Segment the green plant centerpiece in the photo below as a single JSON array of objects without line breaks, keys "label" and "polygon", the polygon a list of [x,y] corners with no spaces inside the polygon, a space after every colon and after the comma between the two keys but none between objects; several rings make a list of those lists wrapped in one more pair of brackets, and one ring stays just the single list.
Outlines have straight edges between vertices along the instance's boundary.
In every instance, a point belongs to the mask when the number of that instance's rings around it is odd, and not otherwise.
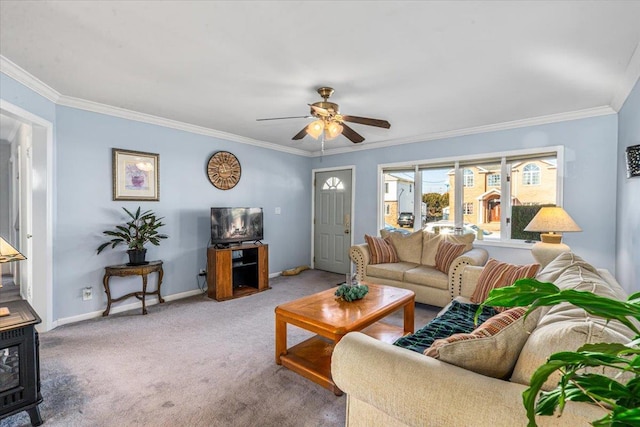
[{"label": "green plant centerpiece", "polygon": [[367,285],[357,284],[343,284],[338,287],[335,293],[337,297],[345,301],[349,302],[361,299],[367,294],[369,289]]},{"label": "green plant centerpiece", "polygon": [[130,265],[140,265],[145,264],[146,248],[143,246],[148,243],[158,246],[161,239],[165,239],[169,236],[159,233],[158,229],[164,225],[161,218],[157,218],[154,212],[150,210],[142,212],[139,206],[134,213],[123,207],[129,218],[124,225],[117,225],[114,230],[103,231],[103,234],[112,237],[110,240],[100,245],[97,249],[97,253],[99,254],[110,245],[112,249],[121,244],[126,244],[128,247],[127,253],[129,253]]},{"label": "green plant centerpiece", "polygon": [[[640,320],[640,291],[628,297],[627,301],[616,300],[588,292],[569,289],[562,290],[551,283],[546,283],[533,279],[520,279],[511,286],[492,290],[483,305],[504,307],[529,306],[527,314],[540,306],[551,306],[566,302],[583,309],[592,315],[609,320],[617,320],[632,331],[636,338],[625,344],[613,343],[586,344],[574,351],[565,351],[552,354],[544,364],[537,368],[530,380],[530,385],[523,393],[523,402],[529,422],[528,427],[536,426],[535,415],[553,415],[557,408],[561,414],[566,401],[592,402],[609,412],[605,417],[593,421],[592,425],[597,427],[612,426],[640,426],[640,329],[631,319]],[[586,368],[611,368],[625,374],[624,381],[617,376],[613,378],[601,374],[586,372]],[[561,376],[556,388],[547,392],[541,391],[543,384],[556,370]]]}]

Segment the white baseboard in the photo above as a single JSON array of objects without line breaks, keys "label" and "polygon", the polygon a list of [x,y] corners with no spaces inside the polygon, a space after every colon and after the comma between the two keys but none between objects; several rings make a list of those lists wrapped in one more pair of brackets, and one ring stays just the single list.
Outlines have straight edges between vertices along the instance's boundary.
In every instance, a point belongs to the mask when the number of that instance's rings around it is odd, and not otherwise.
[{"label": "white baseboard", "polygon": [[[75,316],[59,319],[53,322],[52,329],[64,325],[77,322],[101,317],[104,310],[100,310]],[[140,310],[142,306],[142,301],[137,301],[128,304],[113,306],[110,311],[110,314],[118,313],[136,309]],[[201,294],[203,290],[197,289],[163,297],[165,301],[170,301],[177,300]],[[158,300],[157,296],[153,296],[146,299],[146,306],[150,306],[158,304]]]}]

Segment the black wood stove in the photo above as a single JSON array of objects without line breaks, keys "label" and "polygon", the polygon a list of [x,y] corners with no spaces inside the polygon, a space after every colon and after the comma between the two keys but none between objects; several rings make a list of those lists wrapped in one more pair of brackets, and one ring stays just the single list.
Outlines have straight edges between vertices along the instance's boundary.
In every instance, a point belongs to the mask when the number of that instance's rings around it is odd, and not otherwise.
[{"label": "black wood stove", "polygon": [[39,347],[38,334],[34,326],[42,321],[27,301],[19,300],[1,303],[11,311],[9,316],[0,317],[0,419],[26,410],[30,417],[32,426],[37,426],[43,423],[39,412],[38,405],[42,400],[40,389],[39,356]]}]

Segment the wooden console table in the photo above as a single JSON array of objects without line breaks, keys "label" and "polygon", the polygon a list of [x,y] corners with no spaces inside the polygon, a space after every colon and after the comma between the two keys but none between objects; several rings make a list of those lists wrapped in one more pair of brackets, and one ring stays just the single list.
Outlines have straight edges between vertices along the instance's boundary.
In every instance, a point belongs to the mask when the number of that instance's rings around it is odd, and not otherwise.
[{"label": "wooden console table", "polygon": [[207,277],[208,297],[218,301],[222,301],[251,294],[269,289],[268,264],[268,244],[242,244],[223,248],[209,247],[207,251]]},{"label": "wooden console table", "polygon": [[[111,304],[130,297],[135,297],[142,301],[142,314],[146,316],[147,312],[145,298],[148,295],[157,295],[160,303],[164,303],[164,299],[162,298],[160,293],[163,274],[162,261],[156,260],[144,265],[130,265],[126,264],[109,266],[105,267],[105,274],[103,279],[103,283],[107,297],[107,307],[102,315],[106,316],[110,313]],[[111,276],[116,276],[120,277],[129,276],[134,276],[136,275],[142,276],[142,291],[132,292],[114,299],[111,295],[109,280]],[[158,282],[157,291],[147,292],[147,275],[153,272],[158,272]]]}]

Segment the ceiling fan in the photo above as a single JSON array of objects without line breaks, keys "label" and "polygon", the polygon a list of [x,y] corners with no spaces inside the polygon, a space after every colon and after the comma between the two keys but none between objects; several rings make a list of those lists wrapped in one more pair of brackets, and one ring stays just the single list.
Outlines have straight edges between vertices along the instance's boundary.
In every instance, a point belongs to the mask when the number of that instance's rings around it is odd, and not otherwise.
[{"label": "ceiling fan", "polygon": [[317,119],[306,126],[291,139],[298,140],[304,138],[307,134],[316,139],[322,135],[325,140],[330,140],[335,138],[341,134],[354,143],[358,143],[362,142],[366,139],[345,123],[346,122],[361,124],[389,129],[391,125],[388,121],[370,118],[340,114],[338,104],[328,101],[329,97],[333,94],[334,89],[329,87],[322,87],[316,90],[324,100],[307,105],[311,106],[310,115],[304,116],[283,117],[273,118],[257,119],[257,121],[299,118],[315,118]]}]

